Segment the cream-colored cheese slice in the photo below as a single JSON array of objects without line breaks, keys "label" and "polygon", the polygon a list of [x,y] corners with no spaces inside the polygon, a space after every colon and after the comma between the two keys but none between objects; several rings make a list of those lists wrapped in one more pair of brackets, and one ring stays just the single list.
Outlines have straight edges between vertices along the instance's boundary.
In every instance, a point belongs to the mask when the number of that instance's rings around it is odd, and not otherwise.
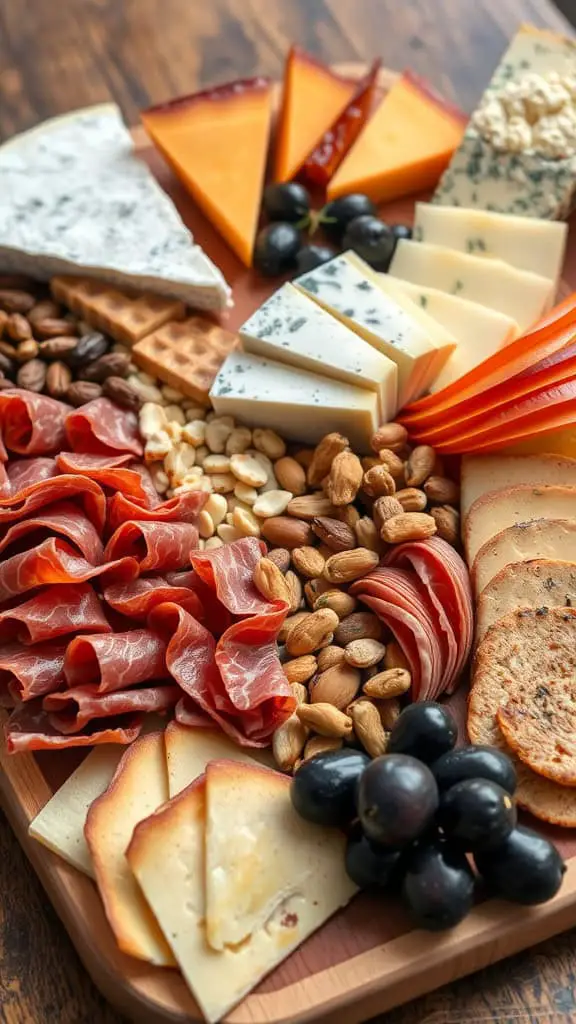
[{"label": "cream-colored cheese slice", "polygon": [[220,732],[207,729],[198,729],[182,725],[174,721],[169,724],[165,731],[165,740],[167,764],[169,796],[174,797],[205,771],[208,761],[227,759],[252,764],[258,762],[273,767],[273,759],[268,749],[241,748],[229,738]]}]

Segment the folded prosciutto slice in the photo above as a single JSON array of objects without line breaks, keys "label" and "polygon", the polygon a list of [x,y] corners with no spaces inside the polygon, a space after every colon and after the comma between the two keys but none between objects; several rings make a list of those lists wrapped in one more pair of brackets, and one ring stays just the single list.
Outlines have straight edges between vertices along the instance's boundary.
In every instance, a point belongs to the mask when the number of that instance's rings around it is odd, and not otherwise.
[{"label": "folded prosciutto slice", "polygon": [[156,570],[162,572],[175,571],[189,565],[191,553],[198,543],[198,533],[196,527],[189,523],[126,522],[115,531],[105,548],[104,558],[110,560],[128,556],[137,559],[141,573]]},{"label": "folded prosciutto slice", "polygon": [[105,743],[130,744],[137,738],[142,728],[143,718],[141,714],[128,714],[106,719],[95,719],[88,723],[83,731],[70,735],[63,734],[54,727],[47,712],[43,710],[41,701],[23,705],[14,711],[6,724],[5,733],[8,753],[13,754],[22,751],[49,750],[99,745]]},{"label": "folded prosciutto slice", "polygon": [[[53,504],[9,526],[0,541],[0,552],[4,551],[11,545],[39,531],[50,531],[66,538],[76,547],[87,561],[94,565],[102,563],[104,549],[101,539],[93,524],[80,507],[69,501],[61,501]],[[29,540],[26,546],[30,546]]]},{"label": "folded prosciutto slice", "polygon": [[131,712],[156,713],[167,711],[174,707],[183,694],[178,685],[162,684],[102,694],[95,685],[90,684],[63,691],[50,694],[43,699],[43,709],[49,713],[48,718],[51,725],[61,733],[70,734],[82,731],[91,720],[107,718]]},{"label": "folded prosciutto slice", "polygon": [[22,389],[15,388],[0,392],[0,428],[5,448],[20,455],[40,455],[51,454],[60,450],[65,444],[65,427],[66,417],[71,411],[69,406],[52,398]]},{"label": "folded prosciutto slice", "polygon": [[98,483],[101,487],[105,487],[147,504],[150,499],[150,490],[146,486],[146,478],[139,472],[129,467],[129,463],[133,461],[131,454],[111,455],[80,454],[65,452],[57,456],[57,464],[61,473],[84,476]]},{"label": "folded prosciutto slice", "polygon": [[114,692],[150,680],[165,679],[168,674],[166,664],[166,645],[157,632],[147,629],[136,629],[125,632],[106,635],[88,635],[74,638],[68,645],[64,666],[64,673],[68,687],[72,688],[81,685],[94,684],[100,693]]},{"label": "folded prosciutto slice", "polygon": [[55,458],[43,456],[32,458],[24,458],[11,461],[7,467],[7,476],[9,485],[8,494],[15,496],[30,485],[56,476],[59,472]]},{"label": "folded prosciutto slice", "polygon": [[117,612],[129,618],[145,621],[151,610],[158,604],[169,602],[173,602],[184,608],[197,618],[203,620],[203,610],[201,601],[195,592],[189,588],[169,584],[166,578],[159,576],[143,577],[126,584],[116,584],[108,586],[104,589],[104,599],[109,606]]},{"label": "folded prosciutto slice", "polygon": [[44,479],[27,486],[17,494],[0,497],[0,525],[26,518],[40,508],[58,501],[73,499],[84,511],[100,535],[103,533],[106,517],[106,499],[102,488],[96,483],[86,478],[70,475],[62,475],[49,479]]},{"label": "folded prosciutto slice", "polygon": [[[68,413],[65,422],[66,438],[73,451],[77,452],[106,455],[121,452],[129,452],[136,456],[142,456],[142,448],[139,438],[137,417],[133,412],[122,409],[106,398],[98,398]],[[66,445],[62,443],[57,447],[62,448]]]},{"label": "folded prosciutto slice", "polygon": [[199,514],[208,499],[208,494],[201,491],[189,491],[153,507],[145,508],[132,501],[122,494],[118,493],[109,500],[108,515],[109,529],[113,532],[124,523],[130,521],[162,523],[175,522],[196,523]]},{"label": "folded prosciutto slice", "polygon": [[0,612],[0,642],[15,639],[20,643],[28,645],[54,639],[61,636],[85,630],[92,633],[111,633],[111,627],[105,616],[102,604],[92,587],[87,582],[74,585],[56,585],[46,588],[29,600],[15,607]]},{"label": "folded prosciutto slice", "polygon": [[45,643],[27,647],[16,644],[11,644],[0,647],[0,691],[4,692],[9,691],[11,696],[18,700],[27,701],[60,688],[64,681],[63,667],[67,645],[57,641],[52,643]]},{"label": "folded prosciutto slice", "polygon": [[217,549],[206,551],[193,551],[191,558],[191,563],[198,576],[215,592],[220,602],[234,615],[246,615],[266,613],[270,611],[270,603],[265,600],[254,585],[253,578],[256,565],[266,552],[266,546],[255,538],[247,537]]},{"label": "folded prosciutto slice", "polygon": [[129,580],[138,577],[138,562],[132,558],[122,558],[118,560],[94,566],[76,552],[66,541],[49,537],[36,548],[17,554],[0,564],[0,603],[8,600],[29,590],[51,583],[80,583],[97,577],[101,578],[103,583]]}]

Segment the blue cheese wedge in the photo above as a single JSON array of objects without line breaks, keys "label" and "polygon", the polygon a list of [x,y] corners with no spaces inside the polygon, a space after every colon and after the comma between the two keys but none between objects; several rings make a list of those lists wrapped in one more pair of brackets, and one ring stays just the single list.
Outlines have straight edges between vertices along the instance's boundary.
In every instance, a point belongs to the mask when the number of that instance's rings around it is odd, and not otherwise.
[{"label": "blue cheese wedge", "polygon": [[199,309],[220,311],[230,304],[230,290],[219,270],[194,241],[170,199],[159,186],[146,164],[134,154],[131,139],[117,106],[107,103],[50,120],[0,146],[0,269],[46,279],[59,274],[76,274],[101,278],[121,288],[127,286],[175,297]]},{"label": "blue cheese wedge", "polygon": [[448,293],[480,304],[503,313],[518,323],[521,331],[526,330],[548,310],[553,300],[554,284],[552,280],[530,272],[518,270],[502,260],[484,258],[459,252],[437,245],[402,239],[397,246],[389,270],[391,276]]},{"label": "blue cheese wedge", "polygon": [[576,74],[576,42],[559,34],[523,25],[515,36],[495,72],[477,110],[473,115],[461,143],[439,183],[432,202],[450,206],[470,207],[543,219],[563,219],[573,207],[576,190],[575,78]]},{"label": "blue cheese wedge", "polygon": [[532,272],[552,280],[557,291],[564,259],[568,230],[567,225],[563,223],[457,207],[448,207],[425,203],[416,203],[413,238],[417,241],[438,245],[475,256],[502,259],[518,269]]},{"label": "blue cheese wedge", "polygon": [[504,314],[471,301],[435,289],[381,274],[381,286],[392,295],[402,293],[416,303],[448,331],[459,340],[457,346],[441,367],[429,390],[434,393],[458,379],[494,353],[514,340],[521,333],[517,322]]},{"label": "blue cheese wedge", "polygon": [[399,407],[426,391],[433,370],[436,348],[427,331],[418,320],[382,291],[369,267],[367,273],[353,254],[344,254],[296,279],[295,285],[377,350],[396,363],[398,370],[398,403]]},{"label": "blue cheese wedge", "polygon": [[287,283],[270,297],[242,326],[239,333],[246,351],[373,391],[378,395],[380,419],[384,422],[391,420],[397,411],[397,368],[394,362],[369,344],[291,284]]},{"label": "blue cheese wedge", "polygon": [[211,402],[218,415],[231,415],[249,426],[256,426],[264,423],[288,439],[315,444],[327,433],[337,430],[348,437],[352,446],[361,451],[369,451],[370,439],[378,424],[378,399],[376,393],[247,353],[235,352],[229,355],[221,367],[210,393]]}]

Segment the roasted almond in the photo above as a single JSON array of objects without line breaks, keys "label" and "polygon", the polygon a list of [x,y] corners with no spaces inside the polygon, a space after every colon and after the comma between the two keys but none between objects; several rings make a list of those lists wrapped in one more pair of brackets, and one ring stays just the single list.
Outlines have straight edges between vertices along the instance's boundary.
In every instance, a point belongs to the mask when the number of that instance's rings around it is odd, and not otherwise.
[{"label": "roasted almond", "polygon": [[287,679],[291,683],[305,683],[317,672],[317,659],[312,655],[305,655],[286,662],[282,667]]},{"label": "roasted almond", "polygon": [[2,288],[0,291],[0,308],[8,313],[15,313],[26,314],[32,309],[35,304],[35,298],[33,294],[19,289]]},{"label": "roasted almond", "polygon": [[338,750],[342,748],[343,744],[342,738],[336,737],[327,737],[315,735],[308,738],[304,748],[303,759],[307,760],[319,754]]},{"label": "roasted almond", "polygon": [[77,334],[77,328],[73,322],[63,318],[57,318],[47,317],[42,319],[37,319],[34,324],[34,332],[38,338],[45,339]]},{"label": "roasted almond", "polygon": [[345,659],[348,664],[359,669],[366,669],[376,665],[384,656],[385,652],[385,647],[380,641],[372,639],[360,639],[349,642],[345,648]]},{"label": "roasted almond", "polygon": [[436,456],[435,450],[430,445],[420,445],[414,449],[406,462],[405,469],[405,479],[408,487],[420,487],[434,471]]},{"label": "roasted almond", "polygon": [[383,496],[376,499],[372,509],[372,515],[375,526],[378,531],[380,530],[385,521],[395,515],[402,513],[403,509],[401,504],[397,501],[395,497],[389,496]]},{"label": "roasted almond", "polygon": [[458,546],[460,537],[460,516],[457,510],[448,505],[444,505],[430,509],[430,514],[435,522],[438,536],[453,546]]},{"label": "roasted almond", "polygon": [[338,433],[334,432],[327,435],[319,442],[314,451],[313,456],[308,469],[308,483],[311,487],[320,485],[325,477],[329,474],[334,460],[337,455],[349,447],[348,439]]},{"label": "roasted almond", "polygon": [[386,699],[400,696],[408,691],[411,685],[411,677],[409,672],[402,668],[395,668],[380,672],[371,677],[363,686],[363,692],[368,696],[379,699]]},{"label": "roasted almond", "polygon": [[295,713],[302,723],[322,736],[337,737],[347,737],[351,735],[353,728],[352,719],[334,706],[328,703],[317,703],[299,706]]},{"label": "roasted almond", "polygon": [[401,485],[404,481],[405,464],[403,459],[397,454],[389,449],[382,449],[379,453],[379,460],[394,479],[397,485]]},{"label": "roasted almond", "polygon": [[102,396],[102,387],[96,383],[84,381],[74,381],[69,386],[66,392],[66,401],[75,406],[78,407]]},{"label": "roasted almond", "polygon": [[289,569],[285,574],[284,578],[290,594],[289,614],[292,614],[298,611],[301,606],[303,597],[303,591],[302,584],[298,576]]},{"label": "roasted almond", "polygon": [[295,682],[290,684],[293,695],[297,705],[308,703],[309,697],[307,687],[303,683]]},{"label": "roasted almond", "polygon": [[314,579],[320,577],[323,572],[325,564],[325,560],[316,548],[306,544],[305,546],[294,548],[292,552],[292,562],[297,572],[309,579]]},{"label": "roasted almond", "polygon": [[370,639],[381,640],[383,630],[381,622],[375,614],[365,611],[352,613],[341,621],[336,628],[335,633],[335,639],[337,643],[345,647],[350,643],[356,640]]},{"label": "roasted almond", "polygon": [[318,671],[323,672],[335,665],[341,664],[344,660],[344,649],[334,644],[331,644],[318,652],[317,657]]},{"label": "roasted almond", "polygon": [[43,389],[46,381],[47,365],[39,359],[35,358],[25,363],[19,368],[16,379],[18,387],[37,393],[40,393]]},{"label": "roasted almond", "polygon": [[373,436],[371,440],[371,446],[374,451],[379,453],[383,449],[387,449],[396,453],[400,449],[407,443],[408,437],[407,429],[398,423],[392,422],[387,424],[383,424]]},{"label": "roasted almond", "polygon": [[287,509],[288,515],[296,517],[303,520],[312,520],[320,516],[331,516],[335,510],[330,500],[320,493],[316,493],[293,498],[289,503]]},{"label": "roasted almond", "polygon": [[358,701],[351,709],[351,716],[356,736],[368,754],[373,758],[380,756],[386,752],[388,738],[377,707],[368,701]]},{"label": "roasted almond", "polygon": [[29,338],[22,341],[18,344],[15,355],[16,359],[19,363],[24,363],[39,356],[39,347],[37,342],[33,338]]},{"label": "roasted almond", "polygon": [[78,378],[93,381],[101,383],[109,377],[118,377],[123,378],[128,374],[130,365],[130,359],[129,355],[121,352],[108,352],[99,358],[89,363],[78,371]]},{"label": "roasted almond", "polygon": [[337,507],[348,505],[354,501],[362,483],[363,475],[362,465],[358,457],[351,451],[345,450],[336,455],[331,466],[327,487],[327,494],[333,505]]},{"label": "roasted almond", "polygon": [[289,569],[290,565],[290,552],[285,548],[274,548],[268,552],[267,557],[276,564],[282,573],[286,573]]},{"label": "roasted almond", "polygon": [[308,523],[290,516],[275,516],[264,520],[261,527],[262,533],[265,539],[276,546],[292,550],[296,547],[312,544],[313,536],[312,530]]},{"label": "roasted almond", "polygon": [[381,538],[388,543],[393,544],[425,539],[435,534],[437,529],[435,519],[426,513],[413,512],[400,514],[389,519],[383,524],[381,531]]},{"label": "roasted almond", "polygon": [[44,299],[34,304],[27,314],[28,319],[32,325],[38,320],[49,319],[61,319],[61,307],[57,302],[51,299]]},{"label": "roasted almond", "polygon": [[383,726],[388,732],[392,729],[402,710],[398,698],[391,698],[383,701],[378,704],[378,708]]},{"label": "roasted almond", "polygon": [[316,536],[333,552],[337,552],[351,549],[357,546],[357,542],[355,532],[353,528],[338,519],[327,517],[317,517],[312,522],[312,528]]},{"label": "roasted almond", "polygon": [[358,545],[377,553],[382,550],[382,546],[376,526],[373,520],[368,516],[364,516],[359,519],[354,528]]},{"label": "roasted almond", "polygon": [[304,448],[296,451],[292,456],[299,465],[307,472],[313,460],[314,454],[314,449],[308,448]]},{"label": "roasted almond", "polygon": [[308,611],[302,610],[288,616],[284,621],[280,629],[278,637],[279,644],[285,643],[288,635],[292,628],[310,614]]},{"label": "roasted almond", "polygon": [[324,646],[329,640],[339,622],[337,615],[329,609],[321,609],[316,612],[312,612],[290,629],[286,639],[286,648],[289,653],[295,656],[310,654]]},{"label": "roasted almond", "polygon": [[72,373],[69,367],[64,363],[60,361],[54,361],[48,366],[45,381],[47,392],[53,397],[59,399],[63,398],[72,380]]},{"label": "roasted almond", "polygon": [[360,518],[360,513],[354,505],[346,505],[337,509],[337,516],[338,520],[353,529]]},{"label": "roasted almond", "polygon": [[59,359],[73,351],[77,346],[79,339],[75,336],[57,336],[41,342],[39,346],[40,354],[44,359]]},{"label": "roasted almond", "polygon": [[331,588],[331,586],[324,578],[320,577],[315,579],[309,580],[304,584],[304,594],[309,607],[314,608],[318,597]]},{"label": "roasted almond", "polygon": [[295,496],[300,496],[305,494],[307,489],[306,478],[306,473],[302,465],[293,458],[289,456],[285,456],[274,462],[274,473],[281,488],[292,493]]},{"label": "roasted almond", "polygon": [[402,669],[409,670],[408,662],[399,644],[395,640],[391,640],[386,645],[386,652],[384,658],[384,667],[386,670],[397,669]]},{"label": "roasted almond", "polygon": [[390,496],[394,494],[396,490],[396,484],[394,479],[384,466],[379,464],[368,470],[364,475],[362,485],[364,492],[371,497]]},{"label": "roasted almond", "polygon": [[133,410],[138,410],[142,403],[141,399],[135,388],[133,388],[129,382],[118,376],[109,376],[104,379],[102,386],[102,391],[104,395],[122,407]]},{"label": "roasted almond", "polygon": [[335,612],[340,620],[354,612],[357,606],[357,601],[353,596],[341,590],[335,589],[329,589],[316,598],[314,605],[314,610],[321,608],[329,608]]},{"label": "roasted almond", "polygon": [[428,501],[426,494],[423,490],[412,487],[400,489],[396,492],[395,497],[404,512],[421,512],[426,509]]},{"label": "roasted almond", "polygon": [[330,583],[346,583],[360,578],[375,568],[379,562],[379,557],[377,553],[367,548],[359,547],[352,550],[340,552],[333,555],[327,560],[324,570],[324,576]]},{"label": "roasted almond", "polygon": [[423,485],[423,489],[429,501],[435,504],[442,504],[455,505],[459,503],[460,499],[460,487],[456,482],[446,477],[433,475],[428,478]]},{"label": "roasted almond", "polygon": [[309,689],[311,703],[328,703],[342,710],[347,707],[356,695],[360,687],[361,675],[359,669],[342,662],[316,675],[310,684]]},{"label": "roasted almond", "polygon": [[32,329],[30,324],[26,317],[20,313],[13,312],[9,315],[5,327],[5,331],[9,337],[16,341],[24,341],[32,338]]},{"label": "roasted almond", "polygon": [[283,601],[290,605],[291,601],[291,596],[288,584],[276,564],[267,558],[261,558],[255,568],[253,578],[254,583],[259,592],[269,601]]},{"label": "roasted almond", "polygon": [[279,768],[284,771],[291,771],[303,752],[309,731],[308,727],[302,722],[297,713],[294,713],[274,731],[272,738],[272,750],[275,761]]},{"label": "roasted almond", "polygon": [[380,460],[377,456],[365,456],[361,458],[361,462],[364,473],[366,473],[373,468],[381,465]]}]

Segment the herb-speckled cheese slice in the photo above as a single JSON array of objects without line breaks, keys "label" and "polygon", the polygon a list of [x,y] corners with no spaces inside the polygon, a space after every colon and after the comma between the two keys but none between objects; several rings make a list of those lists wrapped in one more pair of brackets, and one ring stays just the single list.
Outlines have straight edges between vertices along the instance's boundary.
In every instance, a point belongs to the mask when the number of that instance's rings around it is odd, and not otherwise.
[{"label": "herb-speckled cheese slice", "polygon": [[436,349],[422,325],[395,301],[384,294],[372,276],[362,271],[344,254],[296,279],[295,285],[375,348],[395,362],[398,368],[398,406],[400,407],[426,390],[429,379],[429,371],[436,354]]},{"label": "herb-speckled cheese slice", "polygon": [[416,203],[413,238],[417,241],[434,244],[476,256],[502,259],[518,269],[532,272],[553,280],[557,290],[563,263],[567,238],[567,225],[563,223],[456,207],[448,207],[425,203]]},{"label": "herb-speckled cheese slice", "polygon": [[101,278],[120,287],[129,286],[178,298],[199,309],[222,310],[230,301],[230,290],[219,270],[195,242],[168,196],[162,191],[146,164],[134,154],[131,137],[115,104],[104,104],[58,117],[16,137],[0,147],[0,269],[47,279],[58,274],[76,274]]},{"label": "herb-speckled cheese slice", "polygon": [[230,353],[222,366],[210,393],[211,402],[218,415],[232,415],[250,426],[265,424],[289,439],[315,444],[327,433],[337,430],[348,437],[352,446],[362,451],[369,451],[370,438],[378,423],[378,399],[374,392],[320,376],[261,357],[241,352]]},{"label": "herb-speckled cheese slice", "polygon": [[434,392],[457,380],[491,355],[514,340],[521,333],[518,324],[510,317],[474,302],[431,288],[381,274],[381,286],[392,295],[403,293],[433,317],[458,339],[457,346],[440,370],[429,390]]},{"label": "herb-speckled cheese slice", "polygon": [[385,423],[394,417],[397,407],[397,368],[395,363],[370,345],[288,282],[270,297],[246,322],[239,331],[245,351],[263,356],[376,392],[379,400],[379,415]]},{"label": "herb-speckled cheese slice", "polygon": [[[567,216],[573,206],[576,187],[576,156],[571,155],[563,159],[549,159],[537,153],[498,151],[469,123],[462,142],[441,179],[432,202],[450,206],[474,207],[491,211],[545,219],[561,219]],[[558,34],[524,25],[519,30],[494,73],[483,99],[501,89],[503,85],[529,72],[545,75],[553,70],[560,75],[576,73],[576,42]]]},{"label": "herb-speckled cheese slice", "polygon": [[515,320],[523,332],[550,307],[554,293],[554,281],[533,273],[518,270],[502,260],[491,259],[460,253],[440,246],[403,239],[398,243],[389,270],[391,276],[443,291],[499,311]]}]

